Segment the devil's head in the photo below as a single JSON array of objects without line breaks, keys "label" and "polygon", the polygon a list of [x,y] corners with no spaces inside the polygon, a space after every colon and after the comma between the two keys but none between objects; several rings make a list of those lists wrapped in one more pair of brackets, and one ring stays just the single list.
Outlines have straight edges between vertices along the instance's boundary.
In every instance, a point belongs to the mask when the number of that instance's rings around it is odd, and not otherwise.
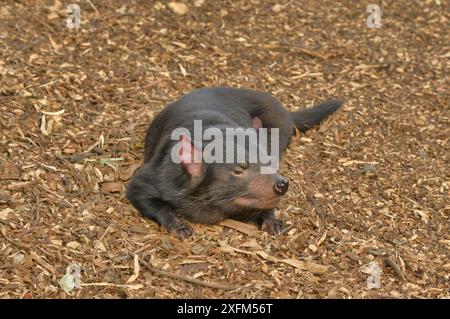
[{"label": "devil's head", "polygon": [[289,184],[287,180],[278,174],[276,169],[278,164],[278,151],[274,156],[272,151],[269,157],[266,144],[273,146],[272,150],[278,147],[272,138],[271,143],[264,143],[261,137],[258,122],[254,120],[254,127],[248,129],[223,127],[205,128],[201,140],[195,140],[186,134],[181,134],[172,152],[172,157],[182,168],[188,180],[188,190],[196,201],[202,201],[219,206],[226,210],[242,211],[247,210],[269,210],[275,208],[279,203],[282,196],[287,192]]}]

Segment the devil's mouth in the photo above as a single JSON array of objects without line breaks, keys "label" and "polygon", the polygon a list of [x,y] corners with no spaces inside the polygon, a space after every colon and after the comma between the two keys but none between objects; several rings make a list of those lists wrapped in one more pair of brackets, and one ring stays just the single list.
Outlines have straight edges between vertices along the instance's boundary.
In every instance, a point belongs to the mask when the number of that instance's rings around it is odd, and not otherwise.
[{"label": "devil's mouth", "polygon": [[276,196],[268,198],[261,198],[254,196],[252,196],[248,195],[250,196],[245,196],[239,197],[235,199],[235,203],[240,206],[261,209],[272,209],[276,207],[280,201],[281,200],[281,196]]}]

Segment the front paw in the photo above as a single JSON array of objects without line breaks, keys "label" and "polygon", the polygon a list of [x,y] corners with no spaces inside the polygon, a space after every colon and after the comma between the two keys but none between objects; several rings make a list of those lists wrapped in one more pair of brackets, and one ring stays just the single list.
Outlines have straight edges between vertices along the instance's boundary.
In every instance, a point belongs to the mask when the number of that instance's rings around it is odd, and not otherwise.
[{"label": "front paw", "polygon": [[184,222],[178,219],[175,219],[170,223],[164,226],[168,232],[175,236],[177,238],[181,240],[187,239],[188,238],[192,236],[194,232],[191,226]]},{"label": "front paw", "polygon": [[285,226],[285,225],[282,221],[275,218],[271,218],[263,221],[261,225],[261,230],[265,231],[272,235],[276,235],[280,233],[281,233]]}]

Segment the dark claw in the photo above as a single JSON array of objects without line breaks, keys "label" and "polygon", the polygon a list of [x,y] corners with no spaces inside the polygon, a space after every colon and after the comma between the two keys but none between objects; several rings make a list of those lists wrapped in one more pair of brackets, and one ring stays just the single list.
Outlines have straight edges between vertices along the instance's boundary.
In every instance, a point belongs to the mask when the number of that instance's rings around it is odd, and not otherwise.
[{"label": "dark claw", "polygon": [[165,225],[166,230],[170,233],[172,234],[179,239],[182,240],[186,239],[192,236],[194,232],[191,226],[177,219],[171,223],[167,225]]},{"label": "dark claw", "polygon": [[261,230],[267,231],[269,234],[274,235],[281,233],[285,226],[283,222],[280,220],[273,218],[275,219],[267,219],[264,221],[263,222],[261,226]]}]

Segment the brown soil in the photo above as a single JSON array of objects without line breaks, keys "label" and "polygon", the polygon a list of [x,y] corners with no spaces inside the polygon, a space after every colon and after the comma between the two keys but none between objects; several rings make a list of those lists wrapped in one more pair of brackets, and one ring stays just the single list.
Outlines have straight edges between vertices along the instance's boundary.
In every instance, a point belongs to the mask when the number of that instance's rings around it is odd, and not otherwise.
[{"label": "brown soil", "polygon": [[[206,1],[198,8],[190,1],[185,15],[176,14],[164,1],[80,1],[82,23],[81,30],[69,30],[65,25],[67,1],[9,1],[0,6],[0,297],[22,298],[119,297],[324,298],[449,297],[449,145],[448,70],[450,54],[448,1],[382,1],[382,28],[370,30],[366,25],[368,1],[277,1],[254,0],[250,1]],[[335,96],[346,100],[343,109],[320,127],[296,138],[284,158],[282,171],[292,185],[277,214],[293,228],[278,238],[235,223],[211,226],[195,225],[195,237],[179,242],[154,223],[139,216],[122,193],[131,174],[143,157],[142,141],[151,118],[169,102],[196,88],[221,85],[253,88],[273,93],[292,111]],[[66,294],[57,283],[72,262],[81,266],[82,287]],[[374,261],[382,268],[381,288],[368,290],[363,267]],[[133,255],[157,269],[186,277],[178,278],[134,264]],[[203,286],[204,281],[232,285],[236,290],[225,290]],[[189,277],[200,281],[193,283],[184,280]]]}]

